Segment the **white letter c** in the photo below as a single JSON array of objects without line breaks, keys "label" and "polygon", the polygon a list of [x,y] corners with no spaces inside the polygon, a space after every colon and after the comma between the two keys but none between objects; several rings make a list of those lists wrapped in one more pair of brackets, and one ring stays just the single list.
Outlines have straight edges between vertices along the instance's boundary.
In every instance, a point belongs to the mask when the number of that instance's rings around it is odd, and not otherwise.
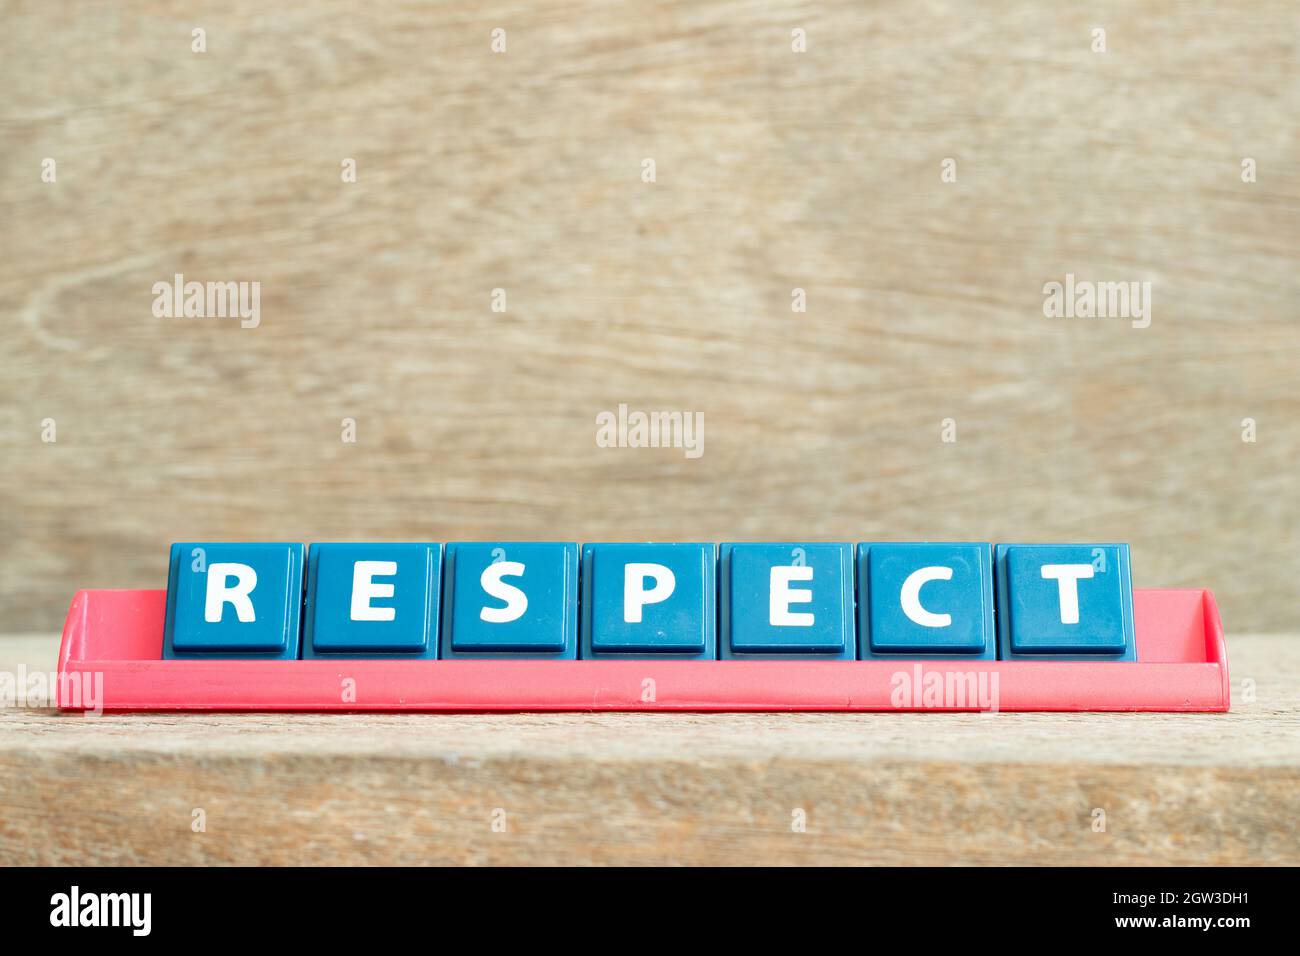
[{"label": "white letter c", "polygon": [[912,621],[922,626],[934,628],[947,627],[952,624],[951,614],[936,614],[926,610],[920,603],[920,589],[926,583],[933,580],[951,581],[954,572],[950,567],[931,566],[919,569],[908,576],[901,587],[900,600],[903,612]]}]

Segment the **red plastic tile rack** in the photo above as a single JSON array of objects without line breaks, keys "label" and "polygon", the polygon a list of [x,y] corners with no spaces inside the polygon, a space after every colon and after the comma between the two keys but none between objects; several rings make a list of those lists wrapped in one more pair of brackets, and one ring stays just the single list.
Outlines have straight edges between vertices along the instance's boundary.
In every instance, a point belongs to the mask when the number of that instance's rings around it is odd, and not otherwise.
[{"label": "red plastic tile rack", "polygon": [[1230,694],[1225,640],[1215,600],[1210,590],[1139,590],[1134,591],[1137,662],[901,660],[895,661],[656,661],[402,660],[378,659],[262,661],[252,660],[161,660],[165,590],[82,590],[74,596],[66,621],[58,665],[60,708],[90,710],[78,687],[101,686],[98,705],[109,711],[422,711],[467,712],[573,711],[720,712],[936,710],[1221,712],[1229,710]]}]

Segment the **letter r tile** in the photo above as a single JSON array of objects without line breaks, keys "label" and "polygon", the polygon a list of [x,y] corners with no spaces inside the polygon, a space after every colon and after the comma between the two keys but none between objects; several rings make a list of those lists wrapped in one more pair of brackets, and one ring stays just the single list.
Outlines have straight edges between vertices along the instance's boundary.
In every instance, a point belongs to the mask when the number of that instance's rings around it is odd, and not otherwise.
[{"label": "letter r tile", "polygon": [[191,543],[176,543],[171,546],[162,654],[164,659],[203,658],[298,659],[303,602],[303,544],[284,543]]}]

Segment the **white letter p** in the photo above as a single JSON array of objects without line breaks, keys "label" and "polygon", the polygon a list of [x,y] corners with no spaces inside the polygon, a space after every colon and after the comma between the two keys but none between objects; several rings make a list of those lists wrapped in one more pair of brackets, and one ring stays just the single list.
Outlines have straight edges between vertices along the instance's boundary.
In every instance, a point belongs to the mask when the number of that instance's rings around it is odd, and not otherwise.
[{"label": "white letter p", "polygon": [[[667,599],[675,589],[675,577],[671,569],[662,565],[650,563],[627,563],[625,567],[624,602],[624,623],[642,623],[642,607],[647,604],[659,603]],[[648,591],[644,590],[645,578],[653,577],[656,584]]]}]

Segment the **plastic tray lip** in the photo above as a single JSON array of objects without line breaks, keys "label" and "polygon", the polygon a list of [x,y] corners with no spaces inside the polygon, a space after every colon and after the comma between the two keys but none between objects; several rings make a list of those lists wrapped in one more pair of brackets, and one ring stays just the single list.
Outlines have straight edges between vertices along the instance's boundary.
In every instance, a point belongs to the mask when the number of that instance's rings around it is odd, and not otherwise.
[{"label": "plastic tray lip", "polygon": [[[59,703],[64,710],[90,709],[65,694],[64,676],[102,674],[104,711],[250,711],[455,712],[601,711],[686,712],[981,711],[986,707],[905,699],[901,705],[891,692],[901,673],[925,680],[937,672],[944,680],[997,680],[999,711],[1081,712],[1086,711],[1224,712],[1231,706],[1225,635],[1213,593],[1202,589],[1135,590],[1152,602],[1168,602],[1203,626],[1204,660],[1113,662],[1070,661],[926,660],[793,661],[784,666],[765,661],[447,660],[169,660],[114,656],[108,644],[123,641],[119,633],[130,626],[137,643],[153,641],[145,629],[161,628],[162,590],[79,590],[70,604],[59,655]],[[100,630],[104,604],[132,607],[133,620]],[[364,691],[350,702],[341,698],[338,681],[350,675]],[[644,699],[646,680],[654,681],[653,700]],[[1196,634],[1182,627],[1183,640],[1195,642]]]},{"label": "plastic tray lip", "polygon": [[1226,712],[1230,709],[1231,695],[1231,685],[1228,666],[1226,639],[1219,610],[1213,592],[1208,589],[1202,589],[1202,613],[1206,635],[1207,662],[1215,664],[1220,668],[1222,712]]}]

